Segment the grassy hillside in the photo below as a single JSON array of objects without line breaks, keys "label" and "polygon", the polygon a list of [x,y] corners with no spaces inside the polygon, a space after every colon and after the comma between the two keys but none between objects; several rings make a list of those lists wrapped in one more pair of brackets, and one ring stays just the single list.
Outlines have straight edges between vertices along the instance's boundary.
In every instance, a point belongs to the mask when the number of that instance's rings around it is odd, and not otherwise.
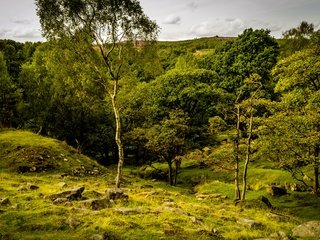
[{"label": "grassy hillside", "polygon": [[[51,139],[38,136],[29,132],[8,130],[0,133],[0,162],[1,166],[0,175],[1,182],[0,191],[0,239],[147,239],[253,239],[267,237],[280,231],[290,236],[293,228],[300,223],[311,219],[320,220],[319,199],[308,193],[293,193],[280,197],[272,197],[264,187],[249,191],[248,196],[249,200],[246,205],[234,206],[232,178],[226,173],[213,171],[210,167],[202,168],[185,164],[179,177],[180,184],[176,187],[169,186],[164,182],[151,179],[143,179],[139,177],[139,169],[127,166],[124,170],[124,183],[123,188],[128,195],[128,200],[121,200],[111,201],[106,208],[99,210],[93,210],[84,205],[83,200],[98,199],[104,199],[106,189],[114,187],[115,167],[104,170],[97,166],[103,174],[93,176],[89,174],[64,174],[69,170],[82,166],[95,167],[94,161],[79,154],[64,143]],[[251,169],[252,176],[250,184],[259,182],[259,177],[263,184],[269,184],[273,181],[289,181],[289,177],[279,170]],[[80,199],[61,202],[52,202],[51,195],[78,186],[86,187]],[[40,158],[42,164],[47,163],[52,167],[44,171],[29,171],[22,174],[18,166],[25,166],[32,162],[37,162]],[[255,200],[262,195],[266,196],[275,208],[271,210]],[[243,219],[249,219],[256,222],[252,225],[245,223]],[[271,179],[265,178],[272,175]]]},{"label": "grassy hillside", "polygon": [[78,153],[75,149],[60,141],[45,137],[26,131],[4,130],[0,132],[0,168],[6,172],[12,172],[12,171],[20,173],[29,172],[63,172],[71,174],[79,174],[92,172],[93,175],[102,169],[94,161],[85,156]]}]

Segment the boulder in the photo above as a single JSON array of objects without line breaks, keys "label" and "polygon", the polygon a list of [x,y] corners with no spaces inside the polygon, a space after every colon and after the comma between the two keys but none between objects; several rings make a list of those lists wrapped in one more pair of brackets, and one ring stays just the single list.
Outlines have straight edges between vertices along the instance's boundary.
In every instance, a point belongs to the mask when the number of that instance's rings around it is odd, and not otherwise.
[{"label": "boulder", "polygon": [[29,183],[27,183],[27,188],[31,190],[35,190],[39,189],[39,186]]},{"label": "boulder", "polygon": [[121,189],[107,189],[106,192],[106,197],[107,199],[115,201],[118,200],[128,201],[128,197],[129,198],[127,194]]},{"label": "boulder", "polygon": [[64,188],[67,187],[67,183],[63,182],[62,182],[58,183],[58,184],[60,188]]},{"label": "boulder", "polygon": [[251,219],[243,218],[239,218],[237,221],[238,224],[248,227],[250,229],[255,229],[262,228],[263,226],[263,224],[257,221]]},{"label": "boulder", "polygon": [[287,190],[285,188],[276,186],[271,186],[271,195],[274,196],[282,196],[287,194]]},{"label": "boulder", "polygon": [[0,199],[0,205],[3,206],[7,206],[11,204],[10,200],[7,198],[4,198]]},{"label": "boulder", "polygon": [[118,208],[113,210],[116,212],[124,215],[129,215],[142,214],[143,212],[143,210],[139,208]]},{"label": "boulder", "polygon": [[81,202],[83,206],[92,210],[99,210],[107,208],[111,206],[110,200],[106,199],[107,198],[104,198],[100,199],[93,199],[82,201]]},{"label": "boulder", "polygon": [[71,228],[75,229],[76,228],[80,225],[81,225],[81,221],[75,218],[71,217],[70,217],[66,220],[66,224],[68,224]]},{"label": "boulder", "polygon": [[64,204],[70,201],[66,198],[57,198],[53,200],[53,203],[56,204]]},{"label": "boulder", "polygon": [[74,200],[81,199],[82,195],[83,190],[84,192],[85,187],[76,187],[78,188],[71,189],[57,193],[50,195],[49,198],[50,199],[53,201],[56,199],[61,198],[65,198],[69,200]]},{"label": "boulder", "polygon": [[304,223],[296,227],[292,230],[293,234],[294,237],[307,238],[312,238],[319,239],[320,233],[320,221],[310,221],[305,223]]}]

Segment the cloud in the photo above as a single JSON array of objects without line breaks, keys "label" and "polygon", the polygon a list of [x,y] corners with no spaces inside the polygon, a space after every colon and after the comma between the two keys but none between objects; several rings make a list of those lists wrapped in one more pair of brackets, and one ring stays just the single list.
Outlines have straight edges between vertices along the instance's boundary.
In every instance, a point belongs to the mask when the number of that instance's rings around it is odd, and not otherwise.
[{"label": "cloud", "polygon": [[13,20],[12,23],[17,24],[26,25],[28,25],[32,22],[29,20],[25,20],[27,19],[23,20],[17,19],[18,20]]},{"label": "cloud", "polygon": [[168,24],[175,25],[180,23],[181,21],[181,17],[179,16],[174,15],[171,15],[167,16],[165,20],[163,22],[164,24]]},{"label": "cloud", "polygon": [[198,8],[198,6],[195,2],[191,2],[187,4],[187,8],[192,10],[196,10],[194,9]]},{"label": "cloud", "polygon": [[40,30],[36,29],[37,28],[17,27],[17,26],[11,29],[5,28],[0,29],[0,38],[5,39],[11,39],[19,41],[39,41],[43,40],[41,34]]},{"label": "cloud", "polygon": [[192,35],[196,37],[207,37],[214,36],[219,35],[217,36],[233,37],[238,35],[246,28],[244,22],[240,19],[216,19],[215,21],[209,22],[203,22],[197,25],[192,26],[190,31],[190,35]]}]

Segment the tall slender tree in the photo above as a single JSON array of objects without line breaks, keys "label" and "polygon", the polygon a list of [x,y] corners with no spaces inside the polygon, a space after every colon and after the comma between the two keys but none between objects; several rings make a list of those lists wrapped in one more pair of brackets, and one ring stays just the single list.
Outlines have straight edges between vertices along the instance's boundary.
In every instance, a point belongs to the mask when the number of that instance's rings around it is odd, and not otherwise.
[{"label": "tall slender tree", "polygon": [[[148,18],[143,12],[142,8],[138,0],[36,0],[37,9],[37,13],[40,19],[43,35],[49,39],[69,39],[76,46],[75,51],[80,48],[86,51],[86,54],[79,54],[81,60],[91,64],[92,70],[99,74],[99,79],[94,79],[104,86],[106,94],[110,96],[113,108],[115,120],[115,138],[118,148],[118,170],[116,178],[116,187],[119,188],[122,176],[122,168],[124,160],[123,148],[121,134],[121,124],[120,111],[118,103],[119,82],[124,74],[126,62],[125,61],[126,47],[133,46],[136,41],[148,42],[156,39],[158,32],[158,27],[156,23]],[[81,47],[78,43],[82,43]]]}]

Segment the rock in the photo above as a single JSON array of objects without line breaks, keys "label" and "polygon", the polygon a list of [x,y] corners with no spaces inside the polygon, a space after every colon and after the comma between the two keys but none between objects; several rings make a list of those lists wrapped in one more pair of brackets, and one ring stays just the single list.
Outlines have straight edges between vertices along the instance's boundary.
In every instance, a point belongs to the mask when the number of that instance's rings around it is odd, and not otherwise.
[{"label": "rock", "polygon": [[4,198],[0,199],[0,205],[3,206],[7,206],[11,204],[10,200],[7,198]]},{"label": "rock", "polygon": [[199,200],[204,200],[211,199],[209,200],[215,199],[219,199],[226,198],[226,196],[222,196],[221,194],[197,194],[196,197]]},{"label": "rock", "polygon": [[92,234],[91,240],[105,240],[104,235],[98,234],[94,234],[93,236]]},{"label": "rock", "polygon": [[174,207],[177,205],[173,202],[165,202],[162,204],[168,207]]},{"label": "rock", "polygon": [[153,186],[149,184],[144,184],[146,185],[143,185],[139,188],[142,189],[148,189],[153,188]]},{"label": "rock", "polygon": [[52,202],[55,204],[64,204],[70,201],[66,198],[57,198]]},{"label": "rock", "polygon": [[287,221],[291,218],[290,217],[280,214],[269,212],[271,213],[267,213],[268,218],[272,219],[276,221],[283,222],[283,221]]},{"label": "rock", "polygon": [[69,200],[76,200],[81,198],[82,196],[82,192],[84,191],[85,187],[76,187],[78,188],[70,189],[65,191],[50,195],[49,198],[50,199],[53,201],[58,198],[67,198]]},{"label": "rock", "polygon": [[128,201],[128,197],[129,198],[127,194],[121,189],[107,189],[106,192],[106,197],[107,199],[115,201],[116,200],[121,200]]},{"label": "rock", "polygon": [[71,228],[75,229],[76,228],[80,225],[81,225],[81,221],[75,218],[71,217],[66,220],[66,224],[68,224]]},{"label": "rock", "polygon": [[19,186],[17,189],[17,191],[27,191],[28,190],[27,187],[23,186]]},{"label": "rock", "polygon": [[27,183],[27,188],[31,190],[35,190],[39,189],[39,186],[29,183]]},{"label": "rock", "polygon": [[94,210],[99,210],[107,208],[111,206],[110,200],[104,198],[102,199],[93,199],[82,201],[81,202],[82,205],[87,208]]},{"label": "rock", "polygon": [[269,200],[267,200],[269,199],[264,196],[261,196],[257,199],[261,200],[264,204],[266,204],[267,207],[271,209],[273,209],[273,207]]},{"label": "rock", "polygon": [[249,229],[253,229],[262,228],[263,226],[263,224],[257,221],[251,219],[241,218],[237,220],[237,224],[238,223],[241,225],[248,227]]},{"label": "rock", "polygon": [[271,186],[271,192],[272,196],[282,196],[287,194],[287,190],[284,188],[275,186]]},{"label": "rock", "polygon": [[285,232],[281,231],[279,231],[279,232],[271,234],[270,237],[274,239],[281,240],[290,240],[290,239]]},{"label": "rock", "polygon": [[293,234],[294,237],[309,238],[314,238],[319,239],[320,233],[320,221],[310,221],[305,223],[304,223],[296,227],[292,230]]},{"label": "rock", "polygon": [[58,183],[58,184],[60,188],[64,188],[67,187],[67,183],[63,182],[62,182]]},{"label": "rock", "polygon": [[143,213],[143,210],[142,209],[132,208],[118,208],[113,210],[116,211],[114,212],[120,213],[124,215],[128,215],[141,214]]}]

